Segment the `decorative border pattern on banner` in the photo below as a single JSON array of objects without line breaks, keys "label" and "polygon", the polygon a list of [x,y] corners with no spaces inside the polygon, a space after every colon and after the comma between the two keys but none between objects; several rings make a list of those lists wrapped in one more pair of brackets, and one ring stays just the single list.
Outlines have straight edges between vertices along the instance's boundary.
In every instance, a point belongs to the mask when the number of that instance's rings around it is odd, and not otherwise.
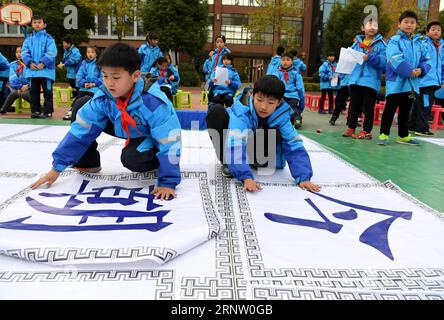
[{"label": "decorative border pattern on banner", "polygon": [[216,173],[215,194],[215,200],[219,213],[225,224],[225,228],[216,239],[216,255],[215,259],[216,265],[216,273],[215,277],[183,277],[181,289],[182,293],[181,299],[246,299],[246,292],[247,282],[244,278],[241,255],[240,254],[239,241],[233,207],[233,201],[230,180],[222,176],[221,166],[217,165]]},{"label": "decorative border pattern on banner", "polygon": [[0,283],[26,283],[49,282],[96,282],[137,281],[155,281],[156,288],[155,293],[155,300],[170,300],[174,299],[174,286],[175,272],[171,270],[120,270],[118,271],[59,271],[55,272],[51,271],[43,272],[4,272],[0,271]]},{"label": "decorative border pattern on banner", "polygon": [[[344,280],[348,281],[347,290],[352,287],[362,291],[368,290],[364,293],[350,292],[354,299],[366,297],[370,299],[389,299],[393,297],[404,299],[415,297],[444,299],[444,269],[439,268],[429,269],[418,268],[400,269],[340,269],[282,268],[267,268],[264,263],[251,212],[246,192],[240,182],[235,184],[240,216],[242,235],[245,245],[245,254],[247,261],[247,269],[250,273],[250,284],[262,286],[252,291],[254,299],[272,298],[281,299],[287,297],[294,299],[343,299],[342,294],[322,289],[332,286],[341,288],[339,284],[344,285]],[[385,183],[355,184],[355,188],[383,187],[399,193],[403,198],[407,195],[399,190],[392,182]],[[377,290],[399,290],[395,295],[369,292],[375,290],[375,282],[367,282],[373,277],[377,283]],[[428,292],[437,291],[437,294],[409,293],[405,283],[411,283],[417,291]],[[283,278],[298,278],[289,280],[292,286],[297,286],[302,288],[281,289]],[[262,288],[265,284],[271,284],[277,288]],[[303,285],[318,287],[311,290]],[[286,186],[295,188],[294,183]],[[332,279],[339,280],[332,284]],[[434,210],[425,207],[429,212]],[[338,187],[343,184],[329,186]],[[354,184],[346,184],[351,188]]]},{"label": "decorative border pattern on banner", "polygon": [[[0,251],[0,255],[4,255],[28,260],[36,262],[50,263],[66,261],[66,262],[92,259],[116,259],[143,258],[154,257],[165,263],[176,257],[178,253],[172,249],[152,247],[138,247],[136,248],[123,248],[103,249],[91,248],[87,249],[73,248],[49,248],[43,249],[29,248],[5,250]],[[203,207],[209,231],[208,236],[208,240],[220,233],[221,229],[221,224],[216,214],[209,188],[207,172],[182,172],[182,179],[198,179],[200,188]],[[157,178],[157,172],[137,173],[133,173],[114,175],[96,175],[85,173],[77,173],[77,171],[66,171],[61,173],[61,176],[66,177],[76,174],[80,174],[92,180],[113,181],[134,181],[153,180]],[[32,190],[28,187],[12,197],[0,205],[0,213],[7,207],[30,192]]]}]

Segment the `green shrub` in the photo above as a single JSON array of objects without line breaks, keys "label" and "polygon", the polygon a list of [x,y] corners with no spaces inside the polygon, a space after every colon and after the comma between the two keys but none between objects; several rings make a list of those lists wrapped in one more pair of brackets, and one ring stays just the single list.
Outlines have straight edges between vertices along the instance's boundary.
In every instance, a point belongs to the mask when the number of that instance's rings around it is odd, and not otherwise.
[{"label": "green shrub", "polygon": [[201,80],[199,74],[196,70],[192,64],[186,63],[181,63],[183,64],[179,64],[178,68],[180,76],[180,86],[195,87],[199,87],[201,83]]},{"label": "green shrub", "polygon": [[310,92],[320,92],[320,84],[318,83],[311,83],[307,82],[309,83],[304,83],[305,91]]},{"label": "green shrub", "polygon": [[307,77],[303,77],[303,78],[304,83],[312,83],[317,81],[314,81],[314,77],[310,77],[306,76]]}]

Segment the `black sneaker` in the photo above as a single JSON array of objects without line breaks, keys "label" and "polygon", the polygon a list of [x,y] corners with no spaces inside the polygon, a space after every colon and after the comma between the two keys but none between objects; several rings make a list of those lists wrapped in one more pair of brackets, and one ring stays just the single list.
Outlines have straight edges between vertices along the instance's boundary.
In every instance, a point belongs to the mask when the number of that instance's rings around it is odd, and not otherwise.
[{"label": "black sneaker", "polygon": [[296,129],[299,129],[302,125],[302,120],[300,119],[296,119],[293,124]]},{"label": "black sneaker", "polygon": [[415,131],[414,134],[418,136],[434,136],[434,133],[429,131],[425,132],[421,132]]},{"label": "black sneaker", "polygon": [[31,114],[31,118],[36,119],[40,119],[41,117],[41,113],[39,112],[34,112]]},{"label": "black sneaker", "polygon": [[229,169],[227,165],[223,165],[222,172],[222,176],[227,177],[225,178],[229,178],[233,177],[230,170]]},{"label": "black sneaker", "polygon": [[45,113],[43,116],[43,118],[52,118],[52,116],[53,118],[52,113]]},{"label": "black sneaker", "polygon": [[329,124],[333,126],[334,126],[336,121],[338,118],[337,116],[332,116],[330,120],[329,119]]}]

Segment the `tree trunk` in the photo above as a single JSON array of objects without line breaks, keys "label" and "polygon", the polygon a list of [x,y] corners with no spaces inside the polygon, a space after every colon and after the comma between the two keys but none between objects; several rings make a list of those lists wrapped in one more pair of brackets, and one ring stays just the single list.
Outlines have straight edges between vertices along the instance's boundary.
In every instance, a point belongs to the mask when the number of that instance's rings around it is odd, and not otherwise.
[{"label": "tree trunk", "polygon": [[177,50],[178,52],[177,48],[174,48],[175,56],[175,62],[177,66],[178,64],[178,54]]}]

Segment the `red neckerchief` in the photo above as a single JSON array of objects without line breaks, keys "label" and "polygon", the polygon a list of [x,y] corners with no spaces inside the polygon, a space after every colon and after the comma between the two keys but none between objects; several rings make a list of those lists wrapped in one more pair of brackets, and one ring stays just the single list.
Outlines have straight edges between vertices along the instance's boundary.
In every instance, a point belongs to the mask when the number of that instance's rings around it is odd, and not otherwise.
[{"label": "red neckerchief", "polygon": [[441,44],[438,40],[432,40],[433,43],[439,55],[439,48]]},{"label": "red neckerchief", "polygon": [[215,70],[218,65],[219,58],[220,54],[220,51],[219,51],[216,56],[216,59],[214,68]]},{"label": "red neckerchief", "polygon": [[334,73],[335,71],[335,67],[332,63],[330,64],[332,72]]},{"label": "red neckerchief", "polygon": [[371,54],[372,52],[372,44],[368,45],[364,44],[366,43],[360,42],[359,45],[360,49],[361,47],[365,53],[367,51],[368,54]]},{"label": "red neckerchief", "polygon": [[119,98],[116,99],[117,108],[121,111],[121,117],[122,129],[126,132],[127,136],[127,141],[126,139],[125,147],[129,144],[130,138],[130,131],[129,126],[131,126],[137,130],[137,126],[135,120],[130,116],[126,110],[127,107],[130,99],[133,93],[135,87],[133,87],[125,101]]},{"label": "red neckerchief", "polygon": [[288,83],[289,77],[289,75],[288,70],[281,67],[279,67],[279,71],[282,72],[284,72],[284,79],[286,83]]},{"label": "red neckerchief", "polygon": [[16,70],[15,72],[17,76],[19,73],[20,72],[23,76],[24,71],[23,71],[25,66],[23,62],[19,60],[17,60],[17,62],[19,66]]},{"label": "red neckerchief", "polygon": [[160,76],[162,77],[166,77],[166,69],[162,69],[164,68],[160,69]]}]

